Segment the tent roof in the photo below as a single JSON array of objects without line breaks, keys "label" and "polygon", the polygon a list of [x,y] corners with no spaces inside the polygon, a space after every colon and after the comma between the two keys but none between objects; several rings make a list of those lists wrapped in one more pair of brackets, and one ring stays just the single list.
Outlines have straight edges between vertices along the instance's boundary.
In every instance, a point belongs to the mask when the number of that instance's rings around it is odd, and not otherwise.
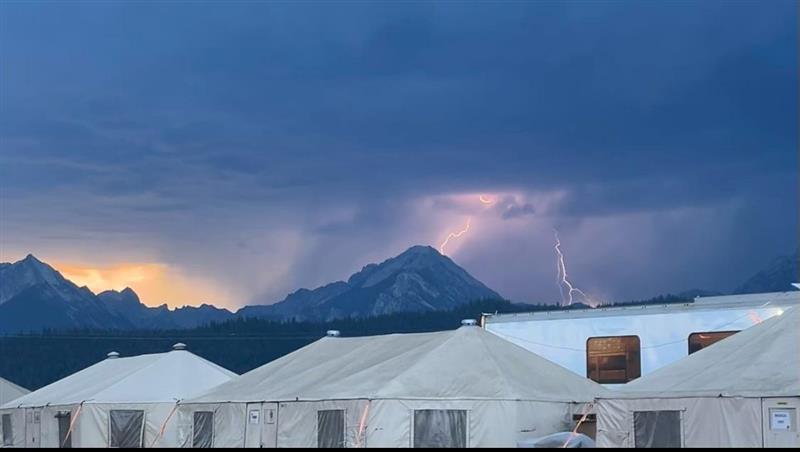
[{"label": "tent roof", "polygon": [[16,399],[30,392],[26,389],[11,382],[1,377],[0,378],[0,405]]},{"label": "tent roof", "polygon": [[588,402],[605,390],[601,386],[478,327],[466,326],[452,331],[416,334],[396,334],[355,338],[325,337],[303,348],[241,376],[187,402],[225,402],[360,399],[496,399]]},{"label": "tent roof", "polygon": [[797,348],[800,343],[800,309],[795,307],[712,345],[681,360],[622,386],[614,398],[714,397],[718,396],[747,397],[800,396],[800,353]]},{"label": "tent roof", "polygon": [[146,403],[169,402],[195,396],[236,376],[237,375],[213,363],[184,350],[174,350],[167,353],[142,355],[125,358],[107,359],[53,383],[7,404],[2,408],[27,407],[53,405],[66,405],[84,402],[91,403]]}]

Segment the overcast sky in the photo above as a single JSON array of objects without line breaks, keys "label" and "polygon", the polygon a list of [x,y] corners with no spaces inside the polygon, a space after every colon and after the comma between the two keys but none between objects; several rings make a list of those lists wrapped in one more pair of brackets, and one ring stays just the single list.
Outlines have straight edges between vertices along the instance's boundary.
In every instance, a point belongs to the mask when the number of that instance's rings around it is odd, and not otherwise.
[{"label": "overcast sky", "polygon": [[0,58],[3,62],[0,115],[0,259],[12,262],[31,252],[95,290],[132,285],[148,304],[182,305],[209,302],[230,307],[277,301],[293,290],[345,278],[368,263],[383,260],[417,243],[438,247],[448,234],[470,229],[448,243],[445,252],[477,278],[515,302],[557,302],[554,228],[558,230],[571,282],[600,299],[633,299],[692,288],[731,290],[753,272],[798,246],[797,9],[795,1],[703,1],[657,2],[293,2],[0,2]]}]

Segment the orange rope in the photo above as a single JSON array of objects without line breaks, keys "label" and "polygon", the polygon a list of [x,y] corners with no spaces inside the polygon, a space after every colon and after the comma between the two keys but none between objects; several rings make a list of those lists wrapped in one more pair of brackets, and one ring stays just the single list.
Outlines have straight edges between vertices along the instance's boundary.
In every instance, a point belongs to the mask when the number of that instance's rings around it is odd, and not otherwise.
[{"label": "orange rope", "polygon": [[149,448],[153,448],[158,440],[162,438],[165,432],[166,426],[169,421],[178,408],[178,403],[177,401],[167,417],[164,421],[161,426],[158,434],[151,443]]},{"label": "orange rope", "polygon": [[584,407],[585,411],[581,418],[574,428],[570,435],[561,447],[566,448],[570,441],[577,435],[577,431],[582,423],[586,420],[593,405],[592,403],[589,403]]},{"label": "orange rope", "polygon": [[66,443],[67,439],[69,439],[73,431],[76,422],[81,412],[84,402],[81,402],[79,405],[74,417],[71,417],[69,428],[60,447],[63,448]]},{"label": "orange rope", "polygon": [[368,414],[371,401],[368,400],[359,422],[359,428],[358,433],[356,439],[356,447],[361,447],[361,440],[364,430],[366,426],[366,421]]}]

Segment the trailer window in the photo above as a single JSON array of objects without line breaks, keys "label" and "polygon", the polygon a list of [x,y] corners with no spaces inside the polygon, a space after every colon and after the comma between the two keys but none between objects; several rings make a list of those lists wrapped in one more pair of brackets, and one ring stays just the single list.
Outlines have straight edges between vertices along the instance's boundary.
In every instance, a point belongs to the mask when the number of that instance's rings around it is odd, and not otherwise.
[{"label": "trailer window", "polygon": [[634,412],[634,439],[636,448],[678,448],[682,447],[681,427],[680,411],[645,411],[643,412]]},{"label": "trailer window", "polygon": [[345,448],[344,432],[345,428],[345,421],[344,410],[323,410],[317,412],[318,418],[317,448]]},{"label": "trailer window", "polygon": [[720,332],[698,332],[690,334],[688,338],[688,353],[691,354],[703,349],[738,332],[739,331],[722,331]]},{"label": "trailer window", "polygon": [[414,410],[413,448],[467,448],[467,410]]},{"label": "trailer window", "polygon": [[626,383],[641,376],[640,351],[640,341],[638,336],[617,336],[615,337],[595,337],[587,339],[587,377],[597,382],[607,384]]},{"label": "trailer window", "polygon": [[11,415],[9,414],[2,414],[2,442],[3,446],[13,446],[12,424]]}]

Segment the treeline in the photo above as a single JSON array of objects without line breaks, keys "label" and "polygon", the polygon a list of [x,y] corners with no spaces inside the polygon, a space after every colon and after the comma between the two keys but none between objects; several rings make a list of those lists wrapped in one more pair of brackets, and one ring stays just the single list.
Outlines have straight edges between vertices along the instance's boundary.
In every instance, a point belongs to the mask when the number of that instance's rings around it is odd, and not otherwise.
[{"label": "treeline", "polygon": [[664,304],[687,303],[693,302],[692,298],[687,296],[670,294],[660,295],[650,299],[621,302],[615,302],[604,304],[603,307],[612,307],[633,306],[657,304]]},{"label": "treeline", "polygon": [[[106,358],[107,352],[118,351],[122,357],[169,351],[176,342],[184,342],[190,351],[237,373],[241,374],[267,363],[323,337],[328,329],[339,330],[343,337],[385,334],[440,331],[458,328],[464,318],[479,319],[482,313],[507,313],[540,311],[556,309],[579,309],[587,307],[581,304],[560,308],[547,304],[515,304],[505,300],[482,300],[467,304],[450,311],[415,313],[398,313],[368,318],[339,319],[326,322],[279,321],[256,318],[238,318],[189,330],[144,331],[94,330],[46,331],[39,333],[0,336],[0,376],[32,390],[37,389]],[[672,295],[633,303],[637,304],[677,302],[687,302]]]},{"label": "treeline", "polygon": [[504,300],[482,300],[448,312],[401,313],[362,319],[345,319],[323,322],[275,321],[255,318],[237,319],[189,330],[152,331],[86,330],[58,331],[0,336],[0,376],[29,389],[37,389],[106,358],[107,352],[118,351],[122,357],[169,351],[174,343],[181,342],[186,343],[190,351],[237,373],[244,373],[304,346],[324,336],[328,329],[340,330],[342,336],[357,336],[396,333],[437,331],[457,328],[463,318],[479,318],[481,312],[518,312],[524,310],[546,309],[545,306],[516,305]]}]

